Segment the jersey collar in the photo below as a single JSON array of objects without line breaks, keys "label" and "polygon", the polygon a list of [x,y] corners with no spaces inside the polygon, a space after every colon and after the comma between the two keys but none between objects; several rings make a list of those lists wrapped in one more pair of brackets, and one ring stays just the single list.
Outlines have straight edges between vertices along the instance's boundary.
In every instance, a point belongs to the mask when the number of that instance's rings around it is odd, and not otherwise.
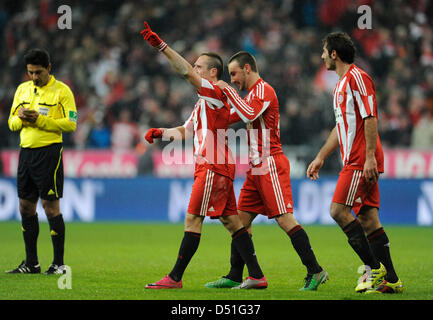
[{"label": "jersey collar", "polygon": [[34,85],[32,86],[37,87],[41,89],[45,87],[48,87],[52,85],[56,80],[54,76],[55,75],[49,75],[51,76],[49,81],[44,86],[40,87]]},{"label": "jersey collar", "polygon": [[355,68],[355,64],[353,62],[350,67],[347,71],[343,76],[341,79],[345,79],[343,78],[346,77],[348,73],[349,74],[351,71],[351,70]]}]

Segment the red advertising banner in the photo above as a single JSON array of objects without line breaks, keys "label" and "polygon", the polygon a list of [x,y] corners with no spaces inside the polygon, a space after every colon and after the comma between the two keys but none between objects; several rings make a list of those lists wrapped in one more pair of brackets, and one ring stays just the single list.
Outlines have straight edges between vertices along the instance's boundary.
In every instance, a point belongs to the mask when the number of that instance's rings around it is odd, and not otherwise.
[{"label": "red advertising banner", "polygon": [[433,178],[433,150],[422,150],[400,149],[384,149],[385,161],[385,170],[384,177],[395,178]]},{"label": "red advertising banner", "polygon": [[[65,150],[63,151],[65,177],[112,177],[134,177],[138,175],[138,156],[134,151],[126,152],[118,152],[110,150]],[[427,151],[404,149],[384,149],[385,159],[385,172],[383,176],[389,178],[433,178],[433,151]],[[192,157],[192,152],[182,152],[177,155],[168,156],[163,154],[163,151],[156,150],[152,155],[155,175],[159,177],[193,177],[194,167]],[[15,177],[17,173],[18,159],[19,150],[6,150],[1,152],[1,159],[3,163],[3,172],[4,176]],[[247,155],[236,157],[236,176],[244,176],[249,167]]]},{"label": "red advertising banner", "polygon": [[[137,175],[138,163],[138,158],[135,152],[117,152],[110,150],[85,150],[81,151],[71,150],[63,150],[64,171],[65,177],[75,178],[76,177],[134,177]],[[15,177],[17,173],[19,151],[15,150],[1,152],[1,157],[3,164],[4,175]]]}]

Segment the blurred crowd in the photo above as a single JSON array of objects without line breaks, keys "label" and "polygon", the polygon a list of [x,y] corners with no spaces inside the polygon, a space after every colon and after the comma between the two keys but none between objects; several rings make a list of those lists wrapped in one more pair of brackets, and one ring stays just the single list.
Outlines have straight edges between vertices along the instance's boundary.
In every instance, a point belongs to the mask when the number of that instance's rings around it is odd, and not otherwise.
[{"label": "blurred crowd", "polygon": [[[17,85],[27,79],[22,56],[32,47],[42,47],[50,52],[55,77],[69,85],[74,93],[79,113],[79,124],[76,133],[65,135],[65,147],[80,149],[94,148],[135,149],[143,153],[143,134],[150,127],[171,127],[181,125],[189,115],[197,99],[195,92],[189,84],[174,73],[162,55],[145,43],[139,33],[146,18],[152,28],[172,47],[193,63],[201,52],[212,51],[219,53],[225,61],[237,51],[247,50],[257,57],[260,75],[276,89],[280,105],[282,144],[307,148],[313,155],[323,143],[334,124],[331,95],[337,79],[334,73],[325,71],[321,59],[322,39],[328,32],[340,30],[349,33],[353,38],[357,47],[356,64],[368,72],[375,82],[379,111],[379,129],[383,144],[388,147],[433,148],[433,2],[426,0],[413,1],[299,0],[219,0],[71,1],[61,0],[15,1],[8,0],[0,2],[0,59],[0,94],[1,148],[17,148],[17,136],[7,132],[7,118]],[[60,15],[56,10],[65,3],[72,8],[72,29],[59,30],[57,22]],[[356,10],[365,3],[372,8],[372,29],[358,29],[358,19],[362,16]],[[226,69],[223,80],[229,81]]]}]

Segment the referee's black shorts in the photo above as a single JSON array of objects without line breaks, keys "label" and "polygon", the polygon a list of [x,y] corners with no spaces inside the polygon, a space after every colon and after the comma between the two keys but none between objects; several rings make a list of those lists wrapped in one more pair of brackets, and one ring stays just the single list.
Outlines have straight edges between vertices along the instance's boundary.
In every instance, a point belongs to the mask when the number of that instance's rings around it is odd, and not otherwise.
[{"label": "referee's black shorts", "polygon": [[36,148],[21,148],[19,155],[18,171],[17,176],[17,185],[18,195],[19,199],[32,200],[39,198],[46,200],[55,200],[61,198],[63,194],[63,181],[64,181],[62,152],[63,148],[61,143],[56,143],[44,147]]}]

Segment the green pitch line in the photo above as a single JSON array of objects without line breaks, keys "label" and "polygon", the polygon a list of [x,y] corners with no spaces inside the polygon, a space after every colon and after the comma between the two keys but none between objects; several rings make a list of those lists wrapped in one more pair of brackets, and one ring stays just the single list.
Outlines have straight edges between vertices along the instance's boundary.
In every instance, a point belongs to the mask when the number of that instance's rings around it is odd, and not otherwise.
[{"label": "green pitch line", "polygon": [[[196,299],[213,300],[252,300],[379,299],[401,299],[432,300],[433,258],[433,228],[394,226],[384,226],[391,241],[391,251],[396,271],[404,282],[405,290],[402,295],[364,295],[355,293],[354,288],[360,275],[356,272],[361,263],[349,246],[345,236],[336,226],[304,226],[320,264],[328,271],[330,279],[315,292],[300,292],[306,272],[288,238],[275,224],[253,226],[254,242],[258,259],[270,285],[267,290],[206,289],[203,284],[217,279],[228,272],[230,236],[221,225],[204,225],[200,245],[184,275],[182,290],[144,290],[145,284],[158,280],[169,273],[175,262],[183,231],[183,225],[132,223],[67,223],[65,263],[72,268],[71,289],[58,289],[59,276],[31,275],[8,275],[3,272],[17,266],[24,257],[24,246],[19,222],[0,222],[0,300],[9,299],[92,299],[192,300]],[[48,267],[52,259],[52,248],[48,225],[41,223],[38,245],[38,253],[42,271]]]}]

